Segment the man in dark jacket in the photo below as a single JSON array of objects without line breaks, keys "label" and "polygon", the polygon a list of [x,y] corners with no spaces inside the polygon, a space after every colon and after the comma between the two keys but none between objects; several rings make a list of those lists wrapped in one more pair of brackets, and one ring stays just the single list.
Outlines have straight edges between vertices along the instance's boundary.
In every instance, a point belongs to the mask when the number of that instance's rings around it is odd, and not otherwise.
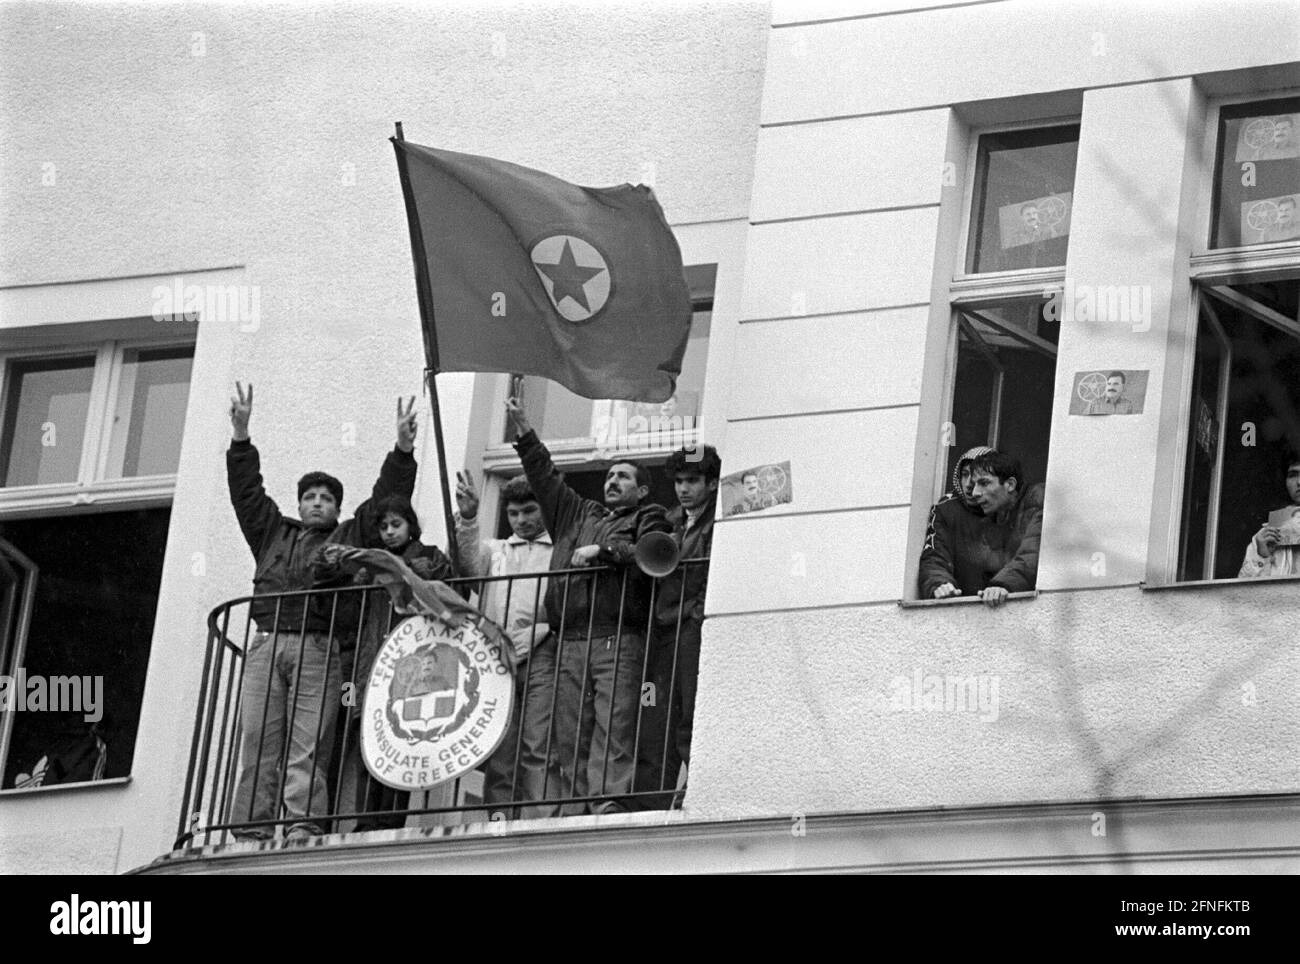
[{"label": "man in dark jacket", "polygon": [[[532,652],[524,718],[525,738],[550,746],[542,793],[530,792],[530,799],[620,795],[633,790],[636,766],[636,730],[649,609],[650,580],[635,567],[635,542],[648,533],[669,531],[664,507],[647,502],[650,479],[646,468],[625,462],[614,463],[607,471],[604,504],[585,498],[567,485],[514,398],[505,404],[518,436],[516,448],[554,544],[549,570],[609,566],[613,571],[548,578],[545,602],[550,633]],[[595,813],[626,808],[626,804],[609,798],[592,806]],[[564,813],[582,813],[586,803],[565,805]]]},{"label": "man in dark jacket", "polygon": [[[276,819],[281,802],[280,776],[283,772],[282,800],[292,838],[320,834],[319,816],[330,811],[325,769],[330,758],[341,687],[338,613],[326,593],[304,605],[303,598],[277,597],[253,601],[250,610],[259,630],[248,645],[242,677],[240,763],[231,821],[252,823]],[[387,495],[411,495],[417,470],[413,452],[416,429],[413,398],[408,409],[398,402],[397,447],[386,458],[370,499],[358,507],[357,516],[340,526],[338,521],[343,492],[340,481],[322,472],[307,473],[298,483],[299,519],[286,518],[263,488],[259,455],[247,432],[254,392],[237,384],[237,397],[231,399],[232,442],[227,454],[228,481],[232,503],[242,532],[256,560],[255,596],[312,589],[317,550],[328,541],[349,541],[349,533],[365,533],[376,529],[373,506]],[[235,832],[237,836],[265,838],[272,834],[268,826],[256,826]]]},{"label": "man in dark jacket", "polygon": [[942,598],[953,595],[976,595],[991,608],[1002,605],[1009,593],[1033,590],[1036,580],[1043,511],[1044,488],[1042,483],[1025,488],[1019,460],[1005,453],[992,451],[976,456],[971,465],[972,493],[984,515],[980,520],[954,515],[955,525],[948,531],[937,524],[929,571],[922,574],[923,598]]},{"label": "man in dark jacket", "polygon": [[[653,687],[643,699],[637,790],[673,790],[684,786],[684,768],[689,762],[708,571],[721,462],[716,449],[707,445],[693,451],[682,449],[669,456],[664,471],[673,482],[678,504],[667,516],[678,550],[679,566],[656,583],[655,590],[653,637],[648,674]],[[666,799],[648,798],[656,807],[667,807],[672,799],[671,793]]]}]

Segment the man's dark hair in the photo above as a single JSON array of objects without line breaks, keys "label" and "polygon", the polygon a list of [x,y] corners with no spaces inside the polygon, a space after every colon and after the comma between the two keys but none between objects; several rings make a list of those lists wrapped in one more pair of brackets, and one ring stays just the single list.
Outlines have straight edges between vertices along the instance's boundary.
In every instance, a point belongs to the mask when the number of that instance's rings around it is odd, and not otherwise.
[{"label": "man's dark hair", "polygon": [[506,504],[522,504],[538,501],[530,486],[526,475],[520,474],[510,479],[502,488],[502,501]]},{"label": "man's dark hair", "polygon": [[754,471],[747,471],[742,474],[742,484],[745,479],[751,477],[758,478],[758,473]]},{"label": "man's dark hair", "polygon": [[418,517],[409,499],[401,495],[391,495],[380,500],[375,507],[375,514],[376,526],[382,521],[385,515],[391,513],[403,518],[408,522],[410,539],[414,541],[419,539],[422,532]]},{"label": "man's dark hair", "polygon": [[1115,370],[1117,371],[1112,371],[1107,374],[1107,379],[1118,377],[1126,386],[1126,377],[1123,371]]},{"label": "man's dark hair", "polygon": [[343,497],[343,487],[341,481],[325,472],[315,471],[304,474],[298,482],[298,500],[301,501],[306,491],[310,488],[318,486],[325,486],[334,497],[337,505],[341,508]]},{"label": "man's dark hair", "polygon": [[974,459],[971,466],[972,472],[986,472],[997,477],[1000,483],[1005,484],[1008,478],[1016,477],[1020,491],[1025,488],[1025,482],[1020,462],[1017,458],[1006,453],[994,450],[980,455]]},{"label": "man's dark hair", "polygon": [[1300,464],[1300,449],[1290,449],[1284,451],[1284,458],[1282,459],[1280,468],[1284,478],[1292,466]]},{"label": "man's dark hair", "polygon": [[721,461],[715,447],[704,444],[702,454],[698,450],[694,453],[685,448],[680,449],[671,454],[665,464],[665,470],[670,480],[674,479],[677,472],[698,472],[703,475],[706,482],[720,479]]},{"label": "man's dark hair", "polygon": [[650,470],[644,465],[626,460],[616,460],[607,463],[605,470],[606,474],[616,465],[628,465],[633,467],[635,473],[636,485],[650,488],[653,482]]}]

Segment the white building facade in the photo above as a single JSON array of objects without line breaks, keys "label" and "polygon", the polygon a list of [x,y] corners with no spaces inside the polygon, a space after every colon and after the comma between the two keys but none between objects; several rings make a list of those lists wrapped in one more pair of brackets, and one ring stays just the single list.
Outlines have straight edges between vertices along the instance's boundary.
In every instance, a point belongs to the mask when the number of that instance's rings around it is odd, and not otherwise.
[{"label": "white building facade", "polygon": [[[1300,754],[1295,579],[1235,579],[1252,532],[1283,499],[1278,457],[1300,426],[1300,240],[1286,225],[1286,199],[1300,194],[1300,149],[1290,152],[1285,118],[1300,118],[1300,12],[1290,3],[1058,4],[1017,0],[959,4],[863,2],[311,8],[6,5],[0,53],[0,338],[4,468],[0,521],[12,593],[0,673],[102,673],[110,726],[90,733],[10,711],[0,735],[0,870],[122,873],[167,855],[177,834],[209,611],[248,590],[253,569],[226,494],[227,399],[237,379],[257,386],[251,429],[271,494],[288,509],[301,472],[319,467],[343,479],[348,513],[392,443],[394,398],[421,394],[423,355],[406,223],[390,144],[395,119],[411,141],[515,161],[581,184],[652,183],[681,244],[698,311],[676,405],[688,435],[718,446],[726,472],[789,461],[791,502],[716,523],[688,794],[673,814],[571,818],[297,848],[176,855],[154,869],[549,869],[1023,868],[1296,869]],[[1036,590],[999,607],[918,599],[917,572],[930,507],[947,487],[956,452],[988,441],[1013,451],[1047,492]],[[449,462],[485,479],[485,519],[497,513],[499,483],[518,470],[503,422],[506,376],[439,376]],[[530,380],[524,397],[562,466],[577,475],[601,464],[595,426],[609,410]],[[42,748],[80,739],[91,778],[20,787]],[[425,400],[415,506],[440,545],[442,511]],[[1122,373],[1132,415],[1084,417],[1114,372]],[[191,285],[205,294],[197,322],[176,317]],[[636,454],[655,466],[673,446],[648,438]]]}]

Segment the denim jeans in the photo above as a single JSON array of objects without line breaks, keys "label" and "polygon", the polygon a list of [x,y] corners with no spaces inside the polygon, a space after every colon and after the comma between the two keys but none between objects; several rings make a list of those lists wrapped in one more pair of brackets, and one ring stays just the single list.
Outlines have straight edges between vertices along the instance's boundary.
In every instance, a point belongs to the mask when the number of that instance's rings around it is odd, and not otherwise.
[{"label": "denim jeans", "polygon": [[[539,771],[544,761],[544,741],[539,754],[531,743],[525,743],[522,731],[530,661],[526,659],[516,668],[512,711],[506,731],[497,748],[484,766],[483,799],[486,805],[497,805],[528,799],[528,770]],[[549,716],[549,704],[545,710]]]},{"label": "denim jeans", "polygon": [[[546,762],[526,775],[530,800],[595,795],[617,796],[632,791],[636,772],[636,729],[644,656],[644,636],[626,632],[619,636],[570,637],[557,641],[553,634],[534,650],[529,677],[529,693],[526,703],[525,736],[529,763]],[[587,812],[587,803],[573,803],[558,809],[563,815]],[[525,815],[555,815],[557,808],[531,808]],[[596,801],[589,806],[592,811],[627,806]]]},{"label": "denim jeans", "polygon": [[[331,811],[325,771],[330,759],[341,692],[341,675],[337,641],[321,633],[258,633],[252,638],[245,658],[240,709],[240,758],[236,790],[229,821],[252,822],[277,819],[281,808],[293,826],[321,832],[321,818]],[[237,836],[269,836],[270,826],[235,831]]]}]

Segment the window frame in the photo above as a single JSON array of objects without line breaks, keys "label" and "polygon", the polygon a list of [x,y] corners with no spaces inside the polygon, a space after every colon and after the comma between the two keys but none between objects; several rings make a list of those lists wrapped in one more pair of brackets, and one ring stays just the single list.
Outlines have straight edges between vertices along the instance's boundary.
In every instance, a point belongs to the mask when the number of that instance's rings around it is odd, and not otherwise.
[{"label": "window frame", "polygon": [[[169,505],[174,495],[177,473],[166,473],[114,479],[105,478],[115,428],[112,422],[118,405],[126,352],[136,350],[196,349],[196,339],[169,334],[164,336],[143,336],[29,347],[0,353],[0,425],[5,418],[11,368],[14,363],[93,355],[95,359],[77,478],[69,482],[0,487],[0,518],[14,518],[133,507],[145,508]],[[129,431],[129,424],[118,430]]]},{"label": "window frame", "polygon": [[970,131],[966,154],[966,165],[959,235],[952,284],[954,291],[968,287],[980,287],[984,284],[1006,283],[1011,285],[1044,275],[1060,274],[1063,278],[1065,265],[1048,267],[977,273],[967,272],[973,210],[974,193],[976,185],[980,140],[987,135],[1067,127],[1081,127],[1081,114],[1070,114],[991,125],[983,125]]},{"label": "window frame", "polygon": [[[1216,97],[1207,103],[1199,161],[1202,181],[1192,233],[1193,245],[1188,261],[1187,278],[1190,295],[1181,338],[1176,340],[1182,361],[1177,376],[1177,403],[1172,419],[1163,419],[1159,427],[1161,451],[1168,456],[1167,464],[1173,467],[1167,479],[1159,483],[1159,489],[1167,494],[1162,518],[1154,517],[1143,589],[1173,588],[1178,586],[1235,583],[1238,579],[1177,579],[1183,534],[1182,519],[1186,494],[1186,467],[1196,346],[1203,298],[1224,297],[1214,290],[1228,286],[1300,277],[1300,239],[1225,248],[1213,248],[1214,209],[1218,198],[1218,144],[1222,108],[1251,103],[1264,104],[1276,100],[1292,100],[1300,96],[1300,87],[1267,91],[1253,91]],[[1221,498],[1222,459],[1218,462],[1211,485]],[[1291,319],[1296,334],[1300,336],[1300,322]],[[1227,425],[1222,425],[1220,439],[1227,439]],[[1219,505],[1210,507],[1217,520]],[[1207,565],[1213,566],[1214,556],[1208,554]]]},{"label": "window frame", "polygon": [[[941,406],[940,437],[944,423],[950,420],[955,390],[961,309],[976,309],[994,304],[1019,300],[1044,299],[1054,290],[1063,289],[1067,265],[993,272],[969,273],[966,269],[972,221],[980,140],[983,136],[1004,133],[1081,126],[1081,114],[1072,114],[984,126],[969,130],[966,148],[966,167],[958,241],[953,273],[948,285],[948,325]],[[947,492],[947,456],[936,459],[934,475],[931,481],[931,506]],[[909,578],[909,592],[915,593],[915,572]]]},{"label": "window frame", "polygon": [[[491,378],[488,393],[487,442],[479,460],[482,475],[479,508],[480,538],[496,537],[495,523],[500,511],[500,489],[508,479],[521,471],[518,455],[511,443],[502,441],[507,426],[504,405],[510,391],[512,375],[496,375]],[[695,446],[702,443],[702,413],[705,402],[702,397],[700,411],[692,428],[653,436],[660,444],[619,448],[619,455],[633,461],[661,462],[678,448]],[[589,439],[584,441],[569,440],[555,442],[544,440],[557,468],[570,473],[598,469],[609,462],[609,456]],[[707,311],[715,315],[710,321],[709,348],[713,342],[716,322],[717,275],[715,270],[713,290],[706,295],[702,293],[692,298],[692,314]],[[692,262],[692,265],[721,267],[720,259]],[[494,527],[490,534],[484,527]],[[706,353],[705,367],[707,372],[708,358]]]}]

